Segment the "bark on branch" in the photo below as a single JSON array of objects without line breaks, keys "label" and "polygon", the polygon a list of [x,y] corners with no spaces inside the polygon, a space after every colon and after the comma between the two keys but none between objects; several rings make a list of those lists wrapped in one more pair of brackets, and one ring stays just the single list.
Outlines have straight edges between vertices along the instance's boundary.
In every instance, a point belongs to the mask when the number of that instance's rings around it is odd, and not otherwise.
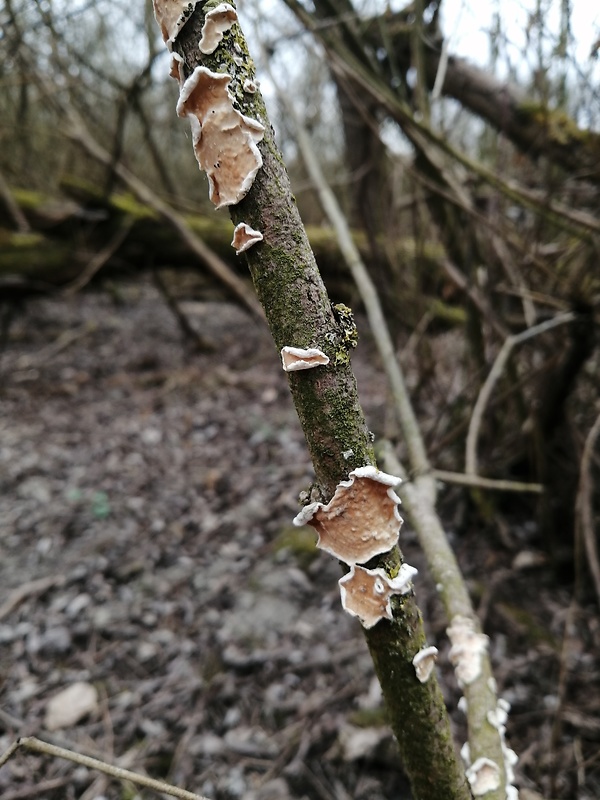
[{"label": "bark on branch", "polygon": [[[199,48],[206,16],[214,7],[214,2],[199,3],[178,33],[173,44],[185,80],[199,67],[231,76],[229,86],[235,110],[264,126],[264,137],[259,143],[262,165],[247,196],[229,208],[234,224],[244,223],[262,234],[263,240],[244,254],[276,345],[319,349],[331,358],[328,366],[288,373],[289,384],[315,469],[320,499],[328,501],[338,485],[353,469],[374,463],[371,439],[357,395],[356,383],[350,363],[348,330],[334,313],[315,261],[290,189],[289,180],[259,91],[244,92],[244,86],[254,86],[254,68],[243,36],[237,24],[227,32],[214,52],[204,54]],[[369,631],[369,645],[404,762],[416,798],[470,798],[470,790],[453,746],[447,714],[439,686],[434,678],[422,683],[417,679],[412,660],[425,644],[424,626],[412,593],[394,598],[392,621],[382,620]],[[399,572],[402,557],[396,548],[368,565],[380,567],[392,578]],[[220,154],[213,163],[215,170],[221,169]]]}]

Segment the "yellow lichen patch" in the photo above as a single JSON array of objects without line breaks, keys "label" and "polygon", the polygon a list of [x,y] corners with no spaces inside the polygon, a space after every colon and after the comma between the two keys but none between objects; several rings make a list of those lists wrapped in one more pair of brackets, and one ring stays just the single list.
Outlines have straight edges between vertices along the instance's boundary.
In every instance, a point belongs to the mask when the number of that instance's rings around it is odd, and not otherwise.
[{"label": "yellow lichen patch", "polygon": [[257,146],[264,136],[264,128],[261,123],[242,114],[234,108],[228,89],[231,78],[228,74],[215,73],[203,67],[197,67],[183,85],[177,107],[178,116],[190,118],[195,155],[200,167],[206,172],[209,182],[209,198],[217,208],[236,204],[247,194],[262,163],[262,158]]},{"label": "yellow lichen patch", "polygon": [[420,683],[426,683],[433,671],[437,659],[438,651],[436,647],[432,646],[421,649],[415,656],[414,655],[412,662],[415,669],[416,676]]},{"label": "yellow lichen patch", "polygon": [[318,533],[318,547],[328,552],[348,564],[365,563],[375,556],[389,551],[397,544],[401,519],[397,509],[399,500],[392,487],[399,483],[398,479],[369,466],[359,468],[350,473],[348,481],[341,481],[331,501],[326,505],[319,503],[311,504],[301,511],[294,520],[295,525],[311,524]]}]

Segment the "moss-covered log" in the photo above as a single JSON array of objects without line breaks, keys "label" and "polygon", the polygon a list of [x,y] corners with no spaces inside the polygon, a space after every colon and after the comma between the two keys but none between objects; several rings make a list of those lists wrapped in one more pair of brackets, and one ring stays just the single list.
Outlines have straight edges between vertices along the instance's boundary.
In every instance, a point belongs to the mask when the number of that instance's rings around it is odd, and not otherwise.
[{"label": "moss-covered log", "polygon": [[[78,278],[92,258],[127,227],[127,233],[102,268],[102,274],[120,275],[153,268],[190,269],[197,273],[195,295],[215,299],[231,297],[226,288],[218,283],[208,270],[204,270],[198,259],[172,227],[165,223],[155,212],[128,193],[115,192],[107,197],[90,184],[65,178],[60,196],[52,197],[31,190],[13,189],[12,196],[24,214],[31,229],[28,234],[11,231],[12,219],[0,200],[0,282],[11,276],[51,287],[61,287]],[[439,266],[442,250],[434,243],[419,247],[418,256],[414,240],[408,237],[386,244],[386,268],[373,262],[370,248],[363,233],[354,231],[354,240],[362,255],[373,266],[373,274],[379,278],[386,309],[392,319],[397,318],[409,325],[417,324],[422,314],[427,311],[440,320],[450,324],[462,323],[465,314],[459,306],[448,306],[439,299],[437,289],[447,281]],[[340,253],[336,237],[332,229],[312,225],[306,229],[322,275],[331,296],[337,301],[353,304],[358,301],[356,290]],[[246,263],[237,257],[231,245],[233,227],[226,213],[206,215],[188,213],[183,215],[191,230],[241,278],[248,276]],[[416,269],[417,256],[423,282],[429,285],[431,294],[415,296],[415,283],[406,277]]]}]

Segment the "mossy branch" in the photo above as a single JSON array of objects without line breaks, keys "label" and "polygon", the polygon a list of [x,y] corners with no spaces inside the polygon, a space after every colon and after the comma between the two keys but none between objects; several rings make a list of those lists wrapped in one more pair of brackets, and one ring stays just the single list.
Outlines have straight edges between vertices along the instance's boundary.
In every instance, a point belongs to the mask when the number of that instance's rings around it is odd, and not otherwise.
[{"label": "mossy branch", "polygon": [[[237,23],[226,33],[216,51],[205,56],[198,48],[208,5],[198,4],[176,38],[173,47],[181,59],[182,79],[187,79],[197,67],[229,75],[234,109],[265,126],[264,138],[258,143],[263,162],[247,195],[229,209],[235,225],[243,222],[262,233],[264,240],[244,253],[277,348],[287,347],[318,348],[331,358],[328,366],[288,374],[290,389],[305,434],[322,500],[330,500],[338,484],[355,468],[375,463],[372,443],[359,400],[348,353],[353,337],[335,314],[315,262],[290,187],[289,180],[260,93],[244,91],[243,87],[255,81],[254,67],[243,35]],[[367,639],[405,766],[416,799],[429,800],[442,797],[467,800],[470,796],[469,788],[451,739],[449,723],[441,690],[435,678],[421,684],[411,661],[426,643],[420,612],[412,593],[394,598],[392,621],[382,620],[367,632]],[[402,557],[396,548],[375,561],[391,577],[398,573]]]}]

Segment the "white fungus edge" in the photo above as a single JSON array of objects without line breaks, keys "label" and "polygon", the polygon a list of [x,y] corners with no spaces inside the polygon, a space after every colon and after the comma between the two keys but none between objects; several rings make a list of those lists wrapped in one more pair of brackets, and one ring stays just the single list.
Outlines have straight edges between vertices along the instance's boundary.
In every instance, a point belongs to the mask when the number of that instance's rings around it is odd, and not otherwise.
[{"label": "white fungus edge", "polygon": [[234,234],[231,244],[236,250],[236,254],[238,255],[247,250],[255,244],[263,240],[264,238],[262,233],[254,229],[246,223],[240,222],[234,229]]},{"label": "white fungus edge", "polygon": [[[382,568],[373,569],[371,570],[353,563],[348,573],[338,580],[338,584],[340,588],[341,603],[344,610],[353,617],[357,617],[365,629],[370,629],[382,619],[393,619],[391,604],[391,597],[396,594],[404,595],[410,591],[412,579],[417,573],[417,569],[407,564],[402,564],[398,574],[395,578],[391,579]],[[349,607],[347,602],[348,594],[345,584],[352,580],[356,574],[356,570],[360,570],[370,576],[375,578],[374,585],[374,591],[383,595],[387,594],[387,600],[385,608],[382,614],[378,616],[361,615],[360,611]],[[382,589],[380,590],[376,587],[379,580]]]},{"label": "white fungus edge", "polygon": [[426,683],[433,671],[437,659],[438,649],[434,646],[430,646],[421,649],[412,659],[412,663],[415,669],[416,676],[420,683]]},{"label": "white fungus edge", "polygon": [[171,15],[167,12],[167,8],[171,7],[168,2],[160,2],[160,0],[153,0],[154,14],[163,34],[163,38],[169,50],[171,50],[172,46],[180,32],[189,19],[194,9],[197,4],[198,0],[188,0],[185,2],[179,2],[179,14],[175,19],[175,15]]},{"label": "white fungus edge", "polygon": [[318,348],[301,348],[289,346],[284,346],[281,350],[282,366],[284,371],[289,372],[299,371],[327,365],[330,361],[329,357]]},{"label": "white fungus edge", "polygon": [[481,796],[497,789],[500,785],[500,767],[492,760],[485,757],[480,757],[466,769],[465,774],[470,785],[474,796]]},{"label": "white fungus edge", "polygon": [[472,619],[466,616],[456,615],[452,619],[447,631],[448,636],[452,644],[449,654],[449,660],[453,664],[457,681],[460,687],[473,683],[481,675],[481,657],[488,647],[488,637],[484,634],[478,632]]}]

